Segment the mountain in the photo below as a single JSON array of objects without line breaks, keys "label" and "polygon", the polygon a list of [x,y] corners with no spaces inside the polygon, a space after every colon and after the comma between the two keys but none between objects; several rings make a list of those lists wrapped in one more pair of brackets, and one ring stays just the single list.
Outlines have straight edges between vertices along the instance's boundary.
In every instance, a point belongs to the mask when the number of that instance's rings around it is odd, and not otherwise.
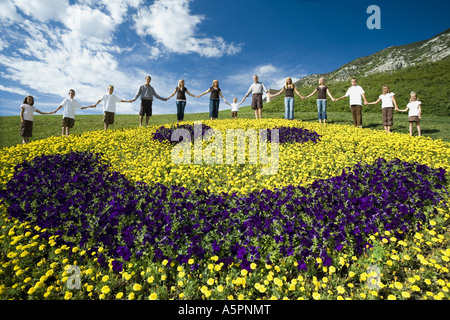
[{"label": "mountain", "polygon": [[430,39],[400,46],[392,46],[375,53],[369,56],[358,58],[332,72],[324,74],[313,74],[305,77],[296,82],[297,86],[307,85],[308,86],[316,86],[320,77],[324,77],[327,84],[342,81],[347,81],[352,77],[363,77],[375,74],[396,71],[408,67],[420,64],[438,61],[442,60],[450,56],[450,29],[447,30],[435,36]]}]

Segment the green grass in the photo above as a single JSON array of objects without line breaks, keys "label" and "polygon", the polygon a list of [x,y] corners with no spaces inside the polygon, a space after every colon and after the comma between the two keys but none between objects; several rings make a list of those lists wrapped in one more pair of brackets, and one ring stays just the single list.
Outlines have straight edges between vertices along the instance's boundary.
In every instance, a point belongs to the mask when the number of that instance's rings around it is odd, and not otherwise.
[{"label": "green grass", "polygon": [[[443,141],[450,142],[450,116],[424,115],[421,122],[422,135],[436,139],[442,139]],[[33,136],[30,141],[61,135],[61,115],[35,115],[34,119]],[[13,146],[22,143],[22,139],[20,136],[20,116],[4,116],[0,118],[0,148]],[[87,131],[103,130],[103,115],[77,115],[74,127],[69,134],[79,135]],[[116,115],[115,120],[115,124],[109,128],[113,130],[135,128],[139,126],[139,116],[137,115]],[[381,120],[381,109],[378,113],[364,112],[363,108],[363,127],[376,130],[384,130]],[[331,124],[352,125],[352,117],[350,111],[346,112],[329,112],[327,122]],[[395,132],[409,134],[409,126],[406,113],[395,112],[394,117],[394,125],[392,129]],[[177,122],[175,113],[170,115],[155,115],[150,118],[149,125],[160,125]],[[317,112],[301,112],[296,106],[295,113],[295,119],[310,122],[318,122],[317,117]],[[284,118],[284,106],[277,108],[273,107],[266,111],[263,108],[263,118]],[[199,113],[195,114],[185,114],[185,121],[206,120],[210,119],[208,113]],[[242,118],[255,119],[254,113],[249,106],[240,108],[238,118]],[[219,112],[219,119],[231,119],[230,110],[224,110]],[[381,107],[378,105],[377,110]],[[414,134],[416,134],[415,127]],[[330,102],[332,108],[332,102]]]}]

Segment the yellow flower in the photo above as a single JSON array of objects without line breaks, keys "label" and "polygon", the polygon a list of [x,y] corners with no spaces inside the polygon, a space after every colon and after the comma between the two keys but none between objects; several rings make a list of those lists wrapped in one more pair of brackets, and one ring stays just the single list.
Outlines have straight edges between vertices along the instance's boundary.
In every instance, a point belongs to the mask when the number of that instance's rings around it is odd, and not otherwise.
[{"label": "yellow flower", "polygon": [[210,278],[207,280],[207,284],[211,286],[212,285],[214,284],[214,279]]},{"label": "yellow flower", "polygon": [[157,295],[156,293],[151,293],[149,297],[149,300],[156,300],[158,296]]},{"label": "yellow flower", "polygon": [[103,286],[101,290],[101,291],[103,294],[107,294],[111,291],[110,290],[109,286],[105,285],[107,286]]},{"label": "yellow flower", "polygon": [[399,282],[395,282],[394,285],[397,289],[401,290],[403,288],[403,284]]},{"label": "yellow flower", "polygon": [[396,295],[391,295],[393,294],[389,295],[387,299],[390,300],[397,300],[395,296]]},{"label": "yellow flower", "polygon": [[140,291],[142,288],[143,287],[139,284],[135,283],[133,286],[133,290],[136,291]]},{"label": "yellow flower", "polygon": [[345,288],[341,286],[339,286],[338,285],[337,290],[339,294],[343,294],[345,292]]},{"label": "yellow flower", "polygon": [[121,299],[123,296],[124,295],[123,292],[120,292],[116,294],[116,299]]},{"label": "yellow flower", "polygon": [[65,300],[68,300],[72,298],[73,294],[72,292],[68,291],[66,291],[64,297]]},{"label": "yellow flower", "polygon": [[321,296],[318,292],[314,292],[313,295],[312,294],[314,300],[320,300]]}]

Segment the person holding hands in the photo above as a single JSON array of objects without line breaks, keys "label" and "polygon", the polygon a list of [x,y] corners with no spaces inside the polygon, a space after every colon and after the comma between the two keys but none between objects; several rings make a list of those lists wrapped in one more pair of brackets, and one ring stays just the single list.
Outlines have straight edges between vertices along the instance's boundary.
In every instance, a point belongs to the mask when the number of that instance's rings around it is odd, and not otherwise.
[{"label": "person holding hands", "polygon": [[391,133],[391,128],[393,124],[393,120],[394,106],[395,104],[395,110],[397,111],[399,110],[394,96],[395,95],[392,91],[391,93],[388,85],[384,85],[382,88],[382,93],[379,97],[377,101],[368,103],[368,105],[374,105],[382,101],[382,119],[384,128],[386,133]]},{"label": "person holding hands", "polygon": [[180,122],[184,120],[184,115],[186,103],[186,93],[191,96],[193,97],[197,97],[189,92],[189,91],[185,86],[185,82],[183,79],[179,80],[178,85],[175,89],[174,92],[166,99],[169,99],[175,95],[176,93],[177,95],[176,101],[177,113],[177,118],[178,122]]},{"label": "person holding hands", "polygon": [[149,119],[152,115],[152,110],[153,96],[162,101],[167,101],[167,98],[163,98],[158,95],[155,90],[150,84],[151,80],[151,76],[146,76],[145,80],[145,84],[140,86],[133,99],[130,100],[130,102],[135,102],[140,96],[141,100],[140,119],[140,127],[142,127],[143,118],[146,116],[146,125],[148,125]]},{"label": "person holding hands", "polygon": [[116,95],[113,94],[114,90],[114,86],[113,85],[109,85],[106,93],[104,93],[94,105],[93,105],[89,107],[96,108],[99,103],[103,101],[103,105],[104,119],[103,118],[104,126],[104,130],[106,131],[110,124],[111,126],[114,122],[114,118],[116,110],[116,104],[119,102],[131,102],[131,100],[123,100],[119,99]]},{"label": "person holding hands", "polygon": [[219,81],[217,80],[213,80],[212,85],[208,90],[201,94],[196,97],[199,98],[204,95],[208,93],[211,93],[210,97],[209,112],[210,119],[213,120],[218,118],[219,106],[220,101],[219,96],[227,103],[227,102],[223,96],[221,89],[219,87]]},{"label": "person holding hands", "polygon": [[418,132],[418,136],[421,136],[420,120],[421,118],[421,101],[418,100],[417,95],[413,90],[410,95],[410,101],[407,105],[406,109],[402,110],[398,110],[398,111],[403,112],[409,111],[408,115],[409,127],[410,134],[412,137],[413,123],[416,123],[416,127]]},{"label": "person holding hands", "polygon": [[35,107],[34,106],[34,96],[27,96],[23,101],[22,105],[20,106],[21,110],[20,114],[21,124],[21,129],[20,134],[22,137],[22,143],[24,144],[29,143],[32,136],[33,124],[33,113],[36,112],[40,114],[54,114],[54,112],[48,112],[50,113],[42,112]]},{"label": "person holding hands", "polygon": [[294,91],[301,99],[305,100],[305,97],[302,96],[292,82],[292,77],[287,77],[285,85],[280,91],[273,95],[267,94],[271,98],[275,97],[279,95],[285,91],[285,119],[288,119],[293,120],[294,118]]},{"label": "person holding hands", "polygon": [[321,123],[325,124],[327,119],[327,93],[330,98],[331,98],[333,102],[336,101],[331,94],[329,89],[324,83],[324,79],[322,76],[319,80],[319,86],[310,94],[305,98],[307,98],[311,97],[313,95],[317,92],[317,100],[318,117],[319,123]]},{"label": "person holding hands", "polygon": [[346,97],[349,97],[349,99],[353,120],[353,124],[357,127],[362,128],[362,101],[361,96],[364,100],[364,104],[367,105],[368,103],[366,98],[365,93],[361,86],[357,85],[357,79],[352,77],[351,82],[352,86],[348,89],[345,95],[335,100],[336,101],[340,100]]},{"label": "person holding hands", "polygon": [[251,108],[255,111],[255,115],[256,119],[261,119],[262,110],[263,106],[263,101],[262,97],[264,92],[268,92],[263,83],[259,82],[258,77],[259,76],[255,75],[253,77],[254,82],[250,87],[248,91],[242,100],[241,103],[243,103],[248,96],[252,93],[252,101]]},{"label": "person holding hands", "polygon": [[226,103],[231,106],[231,117],[236,120],[237,119],[237,115],[239,110],[239,105],[242,103],[237,103],[237,98],[233,98],[233,103],[229,104],[230,103]]},{"label": "person holding hands", "polygon": [[69,91],[69,97],[64,99],[58,107],[53,113],[56,113],[59,109],[63,108],[63,117],[61,127],[62,125],[62,136],[68,137],[71,128],[73,128],[75,121],[75,109],[85,109],[93,106],[81,107],[77,100],[75,98],[75,92],[72,88]]}]

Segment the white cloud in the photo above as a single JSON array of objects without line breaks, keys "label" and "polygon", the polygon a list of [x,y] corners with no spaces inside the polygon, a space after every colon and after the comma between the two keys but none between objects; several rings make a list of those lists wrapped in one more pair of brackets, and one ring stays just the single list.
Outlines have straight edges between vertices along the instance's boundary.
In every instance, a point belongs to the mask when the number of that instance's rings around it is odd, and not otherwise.
[{"label": "white cloud", "polygon": [[8,23],[12,23],[13,22],[22,20],[21,16],[18,14],[16,8],[14,4],[11,0],[1,0],[0,3],[0,21]]},{"label": "white cloud", "polygon": [[13,93],[24,96],[27,96],[28,94],[29,93],[20,88],[11,87],[7,87],[0,84],[0,91],[3,91]]},{"label": "white cloud", "polygon": [[69,0],[44,0],[46,1],[38,0],[13,0],[15,5],[25,14],[34,18],[42,22],[46,22],[50,20],[58,21],[64,17],[66,8],[69,4]]},{"label": "white cloud", "polygon": [[84,5],[75,5],[68,7],[66,11],[67,15],[64,21],[65,25],[74,33],[74,37],[81,40],[85,40],[90,39],[92,42],[92,38],[102,41],[110,42],[113,33],[116,25],[113,19],[104,13],[97,9],[93,9]]},{"label": "white cloud", "polygon": [[205,37],[197,37],[196,32],[199,24],[204,20],[204,16],[200,15],[191,14],[189,7],[190,0],[156,0],[151,6],[140,9],[134,17],[135,27],[137,34],[144,37],[151,36],[161,48],[171,52],[181,54],[196,53],[206,57],[220,57],[224,55],[232,55],[241,51],[240,47],[232,43],[227,43],[223,38],[216,36],[211,38]]}]

